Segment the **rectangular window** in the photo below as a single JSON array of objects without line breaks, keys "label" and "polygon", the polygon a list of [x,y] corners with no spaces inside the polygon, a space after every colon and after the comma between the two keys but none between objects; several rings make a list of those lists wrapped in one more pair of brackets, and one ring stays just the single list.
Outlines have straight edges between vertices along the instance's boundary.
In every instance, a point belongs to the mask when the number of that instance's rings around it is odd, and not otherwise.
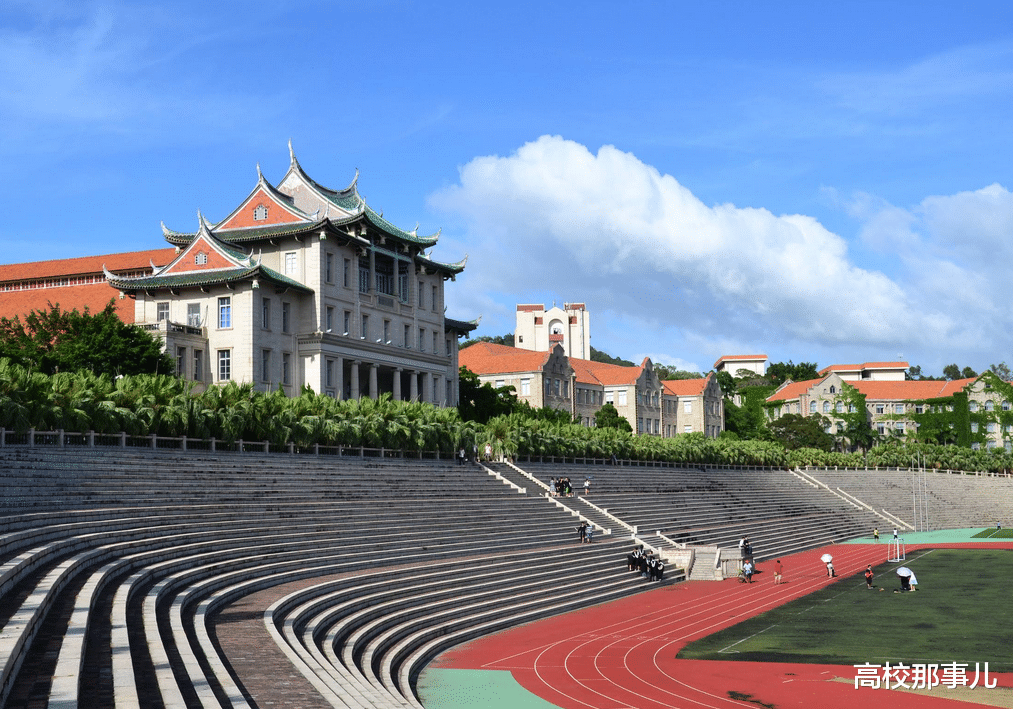
[{"label": "rectangular window", "polygon": [[367,339],[369,335],[369,316],[365,314],[361,314],[360,331],[360,339]]},{"label": "rectangular window", "polygon": [[351,274],[350,276],[351,268],[351,260],[347,258],[343,258],[343,287],[347,288],[351,288],[350,282]]},{"label": "rectangular window", "polygon": [[452,345],[452,341],[450,337],[445,340],[446,347],[445,354],[449,356],[453,353]]},{"label": "rectangular window", "polygon": [[553,392],[556,397],[560,396],[560,380],[555,378],[554,383]]},{"label": "rectangular window", "polygon": [[385,319],[383,322],[383,340],[384,344],[390,344],[390,329],[391,321]]},{"label": "rectangular window", "polygon": [[351,312],[349,311],[344,311],[343,316],[343,333],[345,336],[349,335],[350,330]]},{"label": "rectangular window", "polygon": [[637,422],[637,433],[642,433],[644,430],[643,423],[643,419],[642,417],[638,417]]},{"label": "rectangular window", "polygon": [[270,298],[266,297],[262,297],[262,329],[269,330],[271,325],[271,307]]},{"label": "rectangular window", "polygon": [[436,312],[438,308],[438,287],[435,285],[433,285],[431,291],[431,307],[434,312]]},{"label": "rectangular window", "polygon": [[325,359],[325,386],[329,388],[334,387],[334,369],[335,361],[331,359]]},{"label": "rectangular window", "polygon": [[618,406],[627,406],[627,390],[621,390],[616,393],[618,394],[617,403]]},{"label": "rectangular window", "polygon": [[610,391],[606,392],[605,393],[605,402],[610,404],[613,403],[614,399],[614,392]]},{"label": "rectangular window", "polygon": [[271,350],[266,349],[262,350],[261,363],[261,381],[266,382],[271,382],[270,369],[270,360]]},{"label": "rectangular window", "polygon": [[896,422],[895,425],[895,430],[899,436],[904,434],[904,422]]},{"label": "rectangular window", "polygon": [[494,388],[499,389],[497,388],[501,388],[505,386],[505,380],[503,379],[496,379],[495,382]]},{"label": "rectangular window", "polygon": [[692,400],[686,400],[683,403],[684,414],[692,414]]},{"label": "rectangular window", "polygon": [[325,253],[325,280],[328,284],[333,282],[333,266],[334,258],[332,253]]},{"label": "rectangular window", "polygon": [[905,412],[905,408],[904,404],[895,404],[894,407],[895,410],[895,414],[902,414]]},{"label": "rectangular window", "polygon": [[410,329],[410,325],[405,324],[404,327],[403,343],[405,348],[410,348],[411,342]]},{"label": "rectangular window", "polygon": [[530,378],[522,378],[521,381],[521,396],[530,396]]},{"label": "rectangular window", "polygon": [[416,306],[420,309],[424,307],[424,284],[420,281],[418,284],[418,297],[417,301]]},{"label": "rectangular window", "polygon": [[187,325],[191,327],[201,327],[200,307],[200,303],[190,303],[187,307]]},{"label": "rectangular window", "polygon": [[326,324],[326,332],[332,332],[334,327],[334,313],[335,309],[331,306],[327,306],[326,309],[325,326]]},{"label": "rectangular window", "polygon": [[368,293],[370,289],[370,271],[368,261],[360,258],[359,261],[359,293]]},{"label": "rectangular window", "polygon": [[883,435],[885,435],[885,425],[883,424],[878,424],[877,426],[877,430],[878,434]]},{"label": "rectangular window", "polygon": [[418,344],[418,348],[419,352],[424,352],[425,342],[425,329],[420,327],[419,331]]},{"label": "rectangular window", "polygon": [[438,354],[438,341],[439,336],[438,332],[434,331],[432,335],[432,350],[433,354]]},{"label": "rectangular window", "polygon": [[291,382],[291,354],[286,352],[282,354],[282,383],[288,386]]},{"label": "rectangular window", "polygon": [[878,414],[884,414],[885,412],[885,408],[883,404],[876,404],[875,407],[875,413]]},{"label": "rectangular window", "polygon": [[284,273],[287,275],[295,275],[296,273],[297,256],[296,252],[288,252],[284,254]]},{"label": "rectangular window", "polygon": [[562,396],[565,398],[569,398],[569,380],[563,380],[562,385]]},{"label": "rectangular window", "polygon": [[290,331],[290,320],[291,310],[290,303],[284,302],[282,304],[282,332],[287,333]]},{"label": "rectangular window", "polygon": [[158,302],[156,305],[156,318],[158,322],[164,321],[168,321],[169,317],[169,302]]},{"label": "rectangular window", "polygon": [[[231,308],[231,297],[220,297],[218,300],[218,311],[219,315],[218,322],[219,329],[232,328]],[[227,351],[219,351],[223,353]]]},{"label": "rectangular window", "polygon": [[218,362],[218,377],[219,381],[227,381],[231,380],[231,350],[218,350],[217,354]]},{"label": "rectangular window", "polygon": [[195,349],[193,352],[193,379],[196,381],[203,381],[203,351],[199,349]]},{"label": "rectangular window", "polygon": [[176,347],[176,375],[180,377],[185,377],[186,352],[187,353],[186,347]]},{"label": "rectangular window", "polygon": [[659,434],[660,428],[660,420],[655,418],[654,423],[654,433],[655,435]]},{"label": "rectangular window", "polygon": [[692,425],[688,424],[684,425],[684,433],[691,433],[693,432]]}]

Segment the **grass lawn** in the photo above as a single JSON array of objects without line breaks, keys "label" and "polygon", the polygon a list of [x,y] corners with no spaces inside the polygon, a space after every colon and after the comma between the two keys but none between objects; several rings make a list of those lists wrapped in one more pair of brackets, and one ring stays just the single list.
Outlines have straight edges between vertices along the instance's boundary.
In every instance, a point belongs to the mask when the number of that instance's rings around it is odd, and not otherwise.
[{"label": "grass lawn", "polygon": [[1013,551],[942,549],[914,551],[903,564],[913,569],[919,582],[916,593],[892,593],[900,585],[894,569],[902,564],[889,563],[874,567],[876,590],[867,590],[863,574],[841,579],[838,583],[686,646],[679,654],[679,658],[803,663],[854,664],[970,662],[972,674],[975,662],[988,662],[990,671],[1013,672],[1013,659],[1009,659],[1009,649],[1013,644],[1013,625],[1006,620],[1010,601],[1010,581],[1013,577]]}]

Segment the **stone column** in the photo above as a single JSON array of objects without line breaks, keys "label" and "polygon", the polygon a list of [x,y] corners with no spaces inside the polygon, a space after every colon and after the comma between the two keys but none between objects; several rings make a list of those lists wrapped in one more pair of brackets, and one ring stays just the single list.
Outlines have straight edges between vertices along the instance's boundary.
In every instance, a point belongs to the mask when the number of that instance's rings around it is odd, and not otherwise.
[{"label": "stone column", "polygon": [[379,365],[374,363],[369,365],[369,397],[373,399],[378,398],[378,383],[377,378]]},{"label": "stone column", "polygon": [[432,375],[427,372],[421,372],[422,380],[422,385],[421,400],[427,402],[433,402],[432,391]]},{"label": "stone column", "polygon": [[337,375],[336,380],[336,399],[341,401],[344,397],[344,381],[343,374],[344,358],[339,356],[336,360]]},{"label": "stone column", "polygon": [[410,392],[410,401],[418,401],[418,372],[414,370],[409,372]]},{"label": "stone column", "polygon": [[393,399],[399,401],[402,399],[401,388],[401,384],[402,368],[395,368],[393,376]]},{"label": "stone column", "polygon": [[434,403],[442,407],[446,407],[445,393],[445,389],[441,375],[433,374],[433,403]]},{"label": "stone column", "polygon": [[360,399],[359,376],[359,366],[360,362],[356,360],[353,360],[350,365],[351,385],[351,399]]}]

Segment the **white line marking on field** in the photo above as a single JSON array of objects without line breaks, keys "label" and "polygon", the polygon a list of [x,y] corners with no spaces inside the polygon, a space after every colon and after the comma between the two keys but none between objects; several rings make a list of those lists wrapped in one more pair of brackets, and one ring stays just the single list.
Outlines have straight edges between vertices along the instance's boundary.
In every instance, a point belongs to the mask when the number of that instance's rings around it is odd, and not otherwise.
[{"label": "white line marking on field", "polygon": [[[719,654],[724,653],[730,648],[754,637],[776,626],[778,624],[774,624],[766,628],[736,642],[718,651]],[[740,651],[733,651],[734,653],[738,653]]]}]

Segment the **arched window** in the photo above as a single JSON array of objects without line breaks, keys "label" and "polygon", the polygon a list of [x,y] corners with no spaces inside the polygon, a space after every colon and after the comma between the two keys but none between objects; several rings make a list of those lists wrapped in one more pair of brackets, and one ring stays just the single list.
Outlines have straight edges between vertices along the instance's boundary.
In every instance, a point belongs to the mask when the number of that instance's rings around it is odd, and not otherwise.
[{"label": "arched window", "polygon": [[829,389],[829,393],[832,394],[836,393],[836,390],[834,385],[831,385]]},{"label": "arched window", "polygon": [[809,409],[810,413],[816,413],[817,411],[817,404],[815,401],[811,401],[809,405]]},{"label": "arched window", "polygon": [[969,404],[969,411],[972,412],[977,412],[979,407],[978,402],[974,401],[970,401]]},{"label": "arched window", "polygon": [[985,410],[989,412],[994,411],[994,402],[991,400],[987,400],[985,403]]},{"label": "arched window", "polygon": [[830,402],[828,401],[824,401],[823,404],[823,413],[829,413],[830,411]]},{"label": "arched window", "polygon": [[836,404],[836,412],[839,413],[843,413],[844,409],[844,403],[840,401],[839,400]]}]

